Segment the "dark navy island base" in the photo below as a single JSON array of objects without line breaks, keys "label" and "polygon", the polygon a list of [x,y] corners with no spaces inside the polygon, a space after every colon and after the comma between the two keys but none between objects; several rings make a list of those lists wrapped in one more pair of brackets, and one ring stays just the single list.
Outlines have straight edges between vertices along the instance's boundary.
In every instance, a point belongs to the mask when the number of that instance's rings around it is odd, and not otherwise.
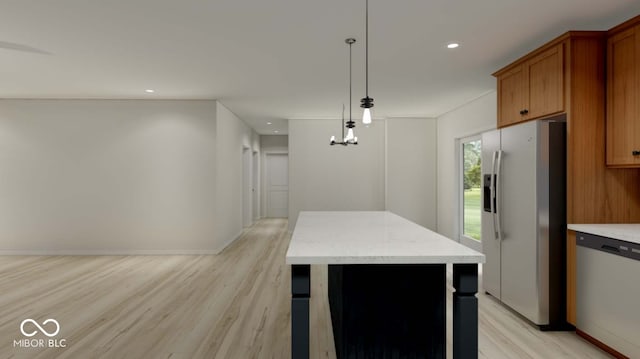
[{"label": "dark navy island base", "polygon": [[[445,264],[352,264],[348,265],[328,264],[329,300],[337,359],[382,358],[446,358],[446,275]],[[478,308],[476,295],[478,286],[477,263],[469,264],[453,264],[453,355],[454,359],[471,359],[478,357]],[[310,265],[292,265],[292,303],[291,307],[292,335],[292,359],[309,358],[309,321]]]},{"label": "dark navy island base", "polygon": [[336,354],[339,359],[394,359],[447,358],[447,334],[446,313],[447,293],[446,265],[453,264],[453,359],[474,359],[478,357],[478,308],[476,295],[478,288],[478,264],[486,261],[485,255],[389,211],[300,211],[286,255],[286,263],[292,266],[292,304],[291,308],[292,338],[292,355],[294,359],[309,358],[309,331],[310,265],[328,265],[328,297]]}]

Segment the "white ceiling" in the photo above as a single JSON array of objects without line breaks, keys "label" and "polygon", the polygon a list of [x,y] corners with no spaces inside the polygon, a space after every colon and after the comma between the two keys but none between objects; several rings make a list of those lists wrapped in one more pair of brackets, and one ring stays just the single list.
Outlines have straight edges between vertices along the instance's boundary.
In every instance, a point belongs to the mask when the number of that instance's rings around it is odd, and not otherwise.
[{"label": "white ceiling", "polygon": [[[217,99],[261,133],[268,134],[277,129],[286,134],[286,118],[340,118],[342,103],[348,102],[348,48],[343,39],[354,36],[358,41],[354,46],[354,117],[360,117],[359,100],[364,94],[364,0],[261,0],[57,0],[3,0],[0,4],[0,98],[86,98]],[[567,30],[604,30],[640,13],[640,0],[370,0],[370,96],[375,99],[374,118],[437,116],[496,88],[491,73]],[[459,49],[447,50],[445,45],[453,41],[461,43]],[[156,90],[154,94],[144,93],[149,88]]]}]

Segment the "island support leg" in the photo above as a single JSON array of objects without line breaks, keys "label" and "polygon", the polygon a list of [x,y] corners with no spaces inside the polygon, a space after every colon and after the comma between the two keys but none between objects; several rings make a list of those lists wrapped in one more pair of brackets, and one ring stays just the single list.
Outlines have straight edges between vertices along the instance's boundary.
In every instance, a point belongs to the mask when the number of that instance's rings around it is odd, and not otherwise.
[{"label": "island support leg", "polygon": [[478,264],[453,264],[453,285],[456,290],[453,294],[453,359],[461,359],[478,358],[478,300],[476,296],[478,288]]},{"label": "island support leg", "polygon": [[292,265],[292,287],[291,316],[291,331],[292,359],[309,359],[309,332],[310,328],[309,311],[310,287],[310,265]]}]

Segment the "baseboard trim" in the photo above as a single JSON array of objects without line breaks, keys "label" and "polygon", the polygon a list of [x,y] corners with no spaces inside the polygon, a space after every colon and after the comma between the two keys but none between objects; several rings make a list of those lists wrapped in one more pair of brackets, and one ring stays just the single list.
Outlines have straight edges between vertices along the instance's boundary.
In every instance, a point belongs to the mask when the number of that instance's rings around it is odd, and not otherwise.
[{"label": "baseboard trim", "polygon": [[246,231],[252,227],[246,227],[248,228],[243,228],[237,235],[232,237],[231,239],[221,245],[217,251],[215,251],[215,254],[218,254],[225,250],[226,248],[238,239],[243,236]]},{"label": "baseboard trim", "polygon": [[177,249],[173,250],[0,250],[0,256],[138,256],[149,255],[153,256],[172,255],[214,255],[219,253],[219,251],[213,250],[186,250]]},{"label": "baseboard trim", "polygon": [[584,332],[579,329],[576,329],[576,334],[599,348],[604,351],[616,358],[621,359],[630,359],[626,356],[612,348],[595,338]]},{"label": "baseboard trim", "polygon": [[226,242],[216,249],[206,249],[190,250],[180,249],[158,250],[109,250],[97,249],[93,250],[89,249],[75,250],[68,249],[58,250],[49,249],[41,250],[0,250],[0,256],[140,256],[149,255],[153,256],[172,255],[215,255],[220,253],[230,245],[245,234],[245,232],[252,227],[248,227],[243,229],[236,235],[232,237]]}]

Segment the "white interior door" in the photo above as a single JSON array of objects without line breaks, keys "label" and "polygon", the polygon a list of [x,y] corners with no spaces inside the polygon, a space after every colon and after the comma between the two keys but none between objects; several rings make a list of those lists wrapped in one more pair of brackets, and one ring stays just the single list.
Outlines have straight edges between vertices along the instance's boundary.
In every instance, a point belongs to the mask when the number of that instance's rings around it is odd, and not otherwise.
[{"label": "white interior door", "polygon": [[249,148],[243,148],[243,182],[242,186],[243,190],[243,226],[248,227],[252,225],[252,196],[252,173],[252,153]]},{"label": "white interior door", "polygon": [[260,208],[259,191],[260,186],[259,185],[259,168],[258,151],[253,151],[252,162],[253,166],[252,171],[252,189],[251,187],[252,195],[252,208],[253,222],[257,221],[260,217],[260,213],[259,208]]},{"label": "white interior door", "polygon": [[266,197],[267,217],[276,218],[284,218],[288,217],[288,154],[267,154],[266,159]]}]

